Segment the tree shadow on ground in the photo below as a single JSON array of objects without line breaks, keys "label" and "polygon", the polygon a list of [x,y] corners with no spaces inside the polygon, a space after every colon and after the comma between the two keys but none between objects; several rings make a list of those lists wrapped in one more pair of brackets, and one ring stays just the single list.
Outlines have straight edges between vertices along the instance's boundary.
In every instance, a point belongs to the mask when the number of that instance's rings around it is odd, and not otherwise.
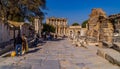
[{"label": "tree shadow on ground", "polygon": [[11,57],[11,53],[9,53],[3,56],[2,57],[2,58]]},{"label": "tree shadow on ground", "polygon": [[[25,54],[22,55],[24,55],[37,52],[38,51],[43,48],[37,48],[29,51]],[[5,58],[10,57],[11,57],[11,52],[8,53],[1,57]]]},{"label": "tree shadow on ground", "polygon": [[43,46],[46,42],[44,41],[42,42],[40,42],[36,45],[34,45],[34,42],[29,43],[29,48],[35,48],[39,46]]},{"label": "tree shadow on ground", "polygon": [[50,41],[60,41],[65,39],[53,39],[51,40],[47,40]]},{"label": "tree shadow on ground", "polygon": [[37,48],[32,50],[31,50],[26,53],[26,54],[33,53],[34,53],[40,50],[41,49],[43,48]]}]

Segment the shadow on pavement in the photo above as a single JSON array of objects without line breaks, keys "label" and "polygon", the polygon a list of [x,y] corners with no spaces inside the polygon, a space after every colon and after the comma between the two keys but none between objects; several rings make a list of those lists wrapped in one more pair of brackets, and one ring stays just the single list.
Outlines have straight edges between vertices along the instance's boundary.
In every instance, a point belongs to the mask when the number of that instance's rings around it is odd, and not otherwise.
[{"label": "shadow on pavement", "polygon": [[5,58],[7,57],[11,57],[11,53],[9,53],[3,56],[1,57]]},{"label": "shadow on pavement", "polygon": [[34,42],[29,43],[29,48],[35,48],[39,46],[43,46],[46,42],[47,41],[39,41],[36,46],[34,43]]},{"label": "shadow on pavement", "polygon": [[38,49],[31,50],[26,53],[26,54],[33,53],[34,53],[40,50],[41,49],[43,48],[36,48]]},{"label": "shadow on pavement", "polygon": [[49,41],[59,41],[64,40],[63,37],[62,39],[58,39],[46,40]]},{"label": "shadow on pavement", "polygon": [[[26,53],[26,54],[38,52],[37,51],[43,48],[36,48],[38,49],[31,50]],[[11,57],[11,53],[9,53],[5,54],[3,57],[2,55],[3,58],[10,57]],[[24,53],[23,55],[25,55]]]}]

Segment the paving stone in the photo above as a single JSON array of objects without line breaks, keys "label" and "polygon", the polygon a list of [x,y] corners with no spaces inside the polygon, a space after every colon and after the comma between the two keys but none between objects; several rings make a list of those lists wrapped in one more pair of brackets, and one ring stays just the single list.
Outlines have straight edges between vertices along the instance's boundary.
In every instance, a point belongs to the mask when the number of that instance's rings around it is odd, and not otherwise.
[{"label": "paving stone", "polygon": [[5,58],[0,57],[0,62],[4,61],[5,60],[7,59]]},{"label": "paving stone", "polygon": [[60,68],[63,69],[82,69],[80,67],[76,65],[71,63],[71,62],[66,60],[62,60],[61,62],[60,60]]},{"label": "paving stone", "polygon": [[[39,50],[37,51],[28,53],[20,57],[16,57],[12,58],[13,57],[4,58],[7,60],[2,60],[4,61],[0,62],[0,69],[2,68],[7,69],[7,68],[10,69],[10,68],[13,69],[19,68],[19,69],[23,68],[21,69],[29,69],[27,68],[32,69],[120,69],[120,67],[112,64],[103,58],[99,56],[96,55],[97,49],[98,49],[100,48],[92,45],[91,46],[87,46],[87,49],[83,47],[76,47],[69,42],[70,41],[64,40],[60,40],[62,41],[49,41],[45,43],[42,47],[32,48],[29,49],[32,50],[33,50],[38,48]],[[40,48],[42,49],[39,49]]]},{"label": "paving stone", "polygon": [[26,63],[33,64],[41,64],[42,60],[43,59],[28,59],[23,61]]},{"label": "paving stone", "polygon": [[57,60],[44,60],[46,61],[42,61],[40,68],[41,67],[40,69],[61,69],[59,68],[60,64],[59,66],[59,61]]},{"label": "paving stone", "polygon": [[100,49],[97,50],[97,55],[101,56],[101,57],[105,58],[106,53]]},{"label": "paving stone", "polygon": [[44,69],[40,67],[42,66],[39,64],[33,64],[32,67],[32,69]]},{"label": "paving stone", "polygon": [[31,65],[25,64],[21,65],[8,65],[0,66],[0,69],[31,69]]}]

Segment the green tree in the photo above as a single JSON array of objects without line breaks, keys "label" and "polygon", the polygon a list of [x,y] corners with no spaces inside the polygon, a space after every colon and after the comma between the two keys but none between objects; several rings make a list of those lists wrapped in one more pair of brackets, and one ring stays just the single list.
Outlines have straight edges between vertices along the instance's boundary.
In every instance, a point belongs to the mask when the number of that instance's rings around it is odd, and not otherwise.
[{"label": "green tree", "polygon": [[79,26],[79,23],[73,23],[72,26]]},{"label": "green tree", "polygon": [[43,11],[41,10],[44,9],[45,9],[46,1],[47,0],[0,0],[0,17],[3,18],[5,19],[3,20],[7,20],[20,21],[24,21],[24,19],[32,20],[32,18],[36,16],[43,17],[44,15]]},{"label": "green tree", "polygon": [[55,27],[49,24],[43,24],[43,28],[42,32],[50,32],[55,33]]},{"label": "green tree", "polygon": [[86,24],[88,23],[88,20],[85,20],[82,24],[82,28],[86,28]]}]

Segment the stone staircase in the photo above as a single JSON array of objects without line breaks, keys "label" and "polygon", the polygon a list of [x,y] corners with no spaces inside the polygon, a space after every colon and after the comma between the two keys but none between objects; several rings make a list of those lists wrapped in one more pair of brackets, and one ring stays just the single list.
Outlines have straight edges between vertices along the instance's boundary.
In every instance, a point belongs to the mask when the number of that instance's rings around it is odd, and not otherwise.
[{"label": "stone staircase", "polygon": [[112,43],[114,44],[106,42],[102,42],[102,48],[99,48],[97,51],[97,55],[98,55],[104,58],[113,64],[120,66],[120,43]]}]

